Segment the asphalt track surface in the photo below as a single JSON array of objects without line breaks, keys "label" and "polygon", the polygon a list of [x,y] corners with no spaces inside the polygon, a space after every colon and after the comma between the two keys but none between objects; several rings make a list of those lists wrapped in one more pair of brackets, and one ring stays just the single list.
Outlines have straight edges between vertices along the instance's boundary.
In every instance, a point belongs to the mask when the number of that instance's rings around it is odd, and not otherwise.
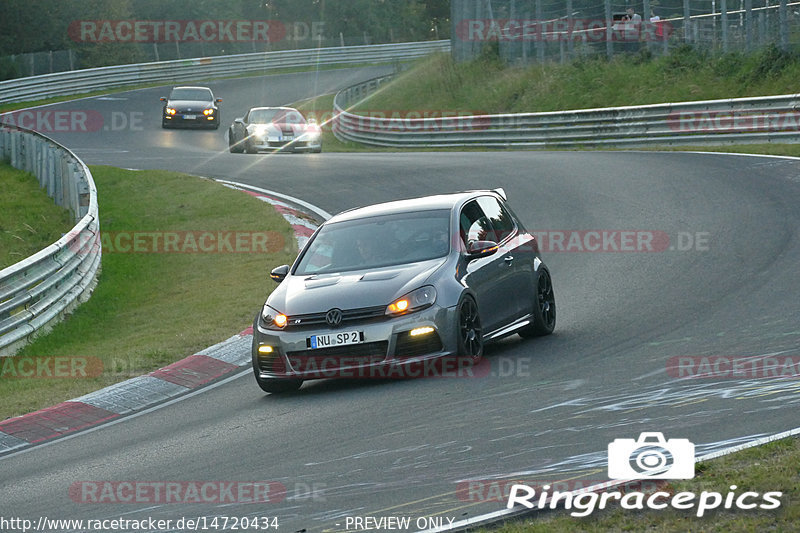
[{"label": "asphalt track surface", "polygon": [[[1,514],[23,517],[82,518],[278,517],[281,531],[344,531],[347,516],[401,516],[463,519],[504,508],[504,502],[481,490],[463,493],[463,480],[605,480],[607,443],[651,430],[694,441],[700,454],[800,426],[800,382],[796,379],[677,379],[666,367],[674,356],[798,356],[800,303],[797,270],[800,259],[800,162],[786,159],[685,153],[605,152],[335,153],[284,155],[234,155],[226,152],[225,127],[251,105],[282,105],[382,73],[375,68],[208,82],[223,99],[223,126],[217,131],[160,130],[158,98],[168,89],[147,89],[60,104],[47,109],[139,113],[139,129],[51,134],[89,163],[140,169],[169,169],[247,183],[298,197],[330,212],[381,201],[464,189],[505,187],[512,206],[530,230],[640,230],[669,234],[670,247],[658,252],[544,252],[553,276],[558,308],[557,330],[551,337],[526,341],[515,335],[487,349],[488,376],[394,380],[325,380],[306,383],[299,393],[283,396],[263,394],[249,374],[159,410],[0,460]],[[278,481],[287,487],[287,498],[272,504],[76,503],[68,493],[74,482],[89,481]],[[685,251],[686,236],[700,233],[702,245]]]}]

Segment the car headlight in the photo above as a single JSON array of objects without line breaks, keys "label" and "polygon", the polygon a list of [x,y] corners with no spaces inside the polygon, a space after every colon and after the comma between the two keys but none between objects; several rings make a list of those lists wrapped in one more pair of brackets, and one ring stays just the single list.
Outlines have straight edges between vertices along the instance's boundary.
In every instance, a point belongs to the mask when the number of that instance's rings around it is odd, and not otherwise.
[{"label": "car headlight", "polygon": [[171,115],[175,115],[177,112],[177,110],[173,108],[167,107],[165,111],[166,111],[167,114]]},{"label": "car headlight", "polygon": [[280,330],[284,328],[288,322],[288,318],[285,314],[281,313],[265,304],[262,310],[261,315],[262,323],[267,329]]},{"label": "car headlight", "polygon": [[215,114],[214,113],[214,109],[205,109],[203,112],[203,114],[207,116]]},{"label": "car headlight", "polygon": [[396,300],[387,306],[385,314],[390,315],[399,315],[418,311],[429,307],[435,303],[436,297],[436,289],[432,286],[424,286],[409,293]]}]

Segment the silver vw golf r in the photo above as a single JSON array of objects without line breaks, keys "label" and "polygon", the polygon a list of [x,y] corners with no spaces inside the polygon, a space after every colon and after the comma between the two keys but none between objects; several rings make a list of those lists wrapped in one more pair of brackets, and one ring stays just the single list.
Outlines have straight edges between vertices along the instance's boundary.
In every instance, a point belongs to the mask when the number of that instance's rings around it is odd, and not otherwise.
[{"label": "silver vw golf r", "polygon": [[350,210],[336,215],[319,227],[290,268],[287,264],[273,269],[270,276],[280,283],[254,320],[252,360],[256,381],[265,392],[297,391],[304,380],[331,377],[375,377],[387,368],[407,368],[435,358],[452,357],[461,362],[474,363],[482,357],[484,343],[515,333],[528,337],[551,334],[555,326],[556,311],[553,287],[548,269],[540,259],[537,244],[508,206],[502,189],[491,191],[474,191],[397,201]]}]

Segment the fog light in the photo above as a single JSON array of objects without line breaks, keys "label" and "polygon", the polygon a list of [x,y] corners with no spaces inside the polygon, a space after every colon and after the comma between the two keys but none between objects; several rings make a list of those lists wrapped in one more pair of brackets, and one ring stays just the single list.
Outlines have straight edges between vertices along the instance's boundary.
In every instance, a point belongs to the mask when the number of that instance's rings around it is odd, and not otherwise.
[{"label": "fog light", "polygon": [[410,335],[412,336],[416,336],[428,334],[434,332],[435,330],[434,328],[429,326],[425,326],[425,327],[416,328],[410,331]]},{"label": "fog light", "polygon": [[274,350],[272,346],[264,345],[259,345],[258,349],[258,353],[264,355],[273,353]]}]

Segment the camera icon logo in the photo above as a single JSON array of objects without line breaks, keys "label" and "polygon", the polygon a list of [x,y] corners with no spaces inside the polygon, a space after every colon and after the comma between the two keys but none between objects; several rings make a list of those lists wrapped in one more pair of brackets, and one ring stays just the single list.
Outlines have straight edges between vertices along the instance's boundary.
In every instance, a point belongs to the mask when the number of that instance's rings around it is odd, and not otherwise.
[{"label": "camera icon logo", "polygon": [[690,479],[694,477],[695,453],[694,444],[687,439],[675,439],[665,440],[662,432],[642,432],[637,439],[616,439],[608,445],[608,474],[611,479],[636,479],[640,478],[659,479]]}]

